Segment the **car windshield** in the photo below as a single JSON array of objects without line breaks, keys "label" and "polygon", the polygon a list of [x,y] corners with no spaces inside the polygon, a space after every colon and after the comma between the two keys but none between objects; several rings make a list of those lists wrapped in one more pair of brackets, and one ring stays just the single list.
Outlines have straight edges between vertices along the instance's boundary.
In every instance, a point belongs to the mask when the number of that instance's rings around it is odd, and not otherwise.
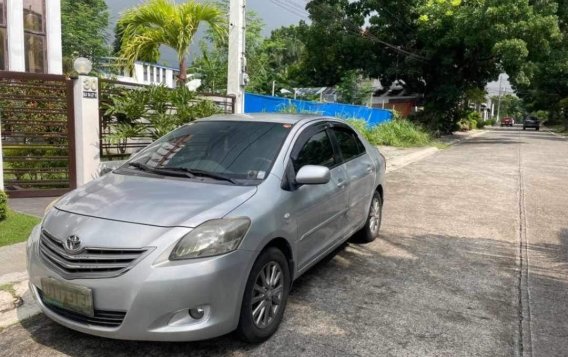
[{"label": "car windshield", "polygon": [[239,121],[228,120],[226,121],[200,121],[186,125],[175,130],[156,141],[135,156],[121,167],[145,171],[155,174],[167,176],[179,176],[192,178],[196,177],[235,183],[257,182],[263,180],[268,174],[281,147],[284,140],[288,134],[292,125],[279,123]]}]

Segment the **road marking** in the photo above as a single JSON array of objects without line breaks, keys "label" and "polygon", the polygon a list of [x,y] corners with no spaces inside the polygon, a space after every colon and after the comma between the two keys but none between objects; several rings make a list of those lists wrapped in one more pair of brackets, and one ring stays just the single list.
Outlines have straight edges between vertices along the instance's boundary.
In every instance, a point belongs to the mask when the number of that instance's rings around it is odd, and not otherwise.
[{"label": "road marking", "polygon": [[532,356],[532,341],[531,322],[530,299],[530,294],[528,282],[529,274],[528,240],[527,237],[527,224],[525,200],[525,192],[522,161],[522,152],[521,133],[519,130],[518,159],[518,178],[519,186],[518,191],[519,213],[519,228],[517,261],[518,267],[518,317],[519,321],[518,346],[517,355],[520,357],[528,357]]}]

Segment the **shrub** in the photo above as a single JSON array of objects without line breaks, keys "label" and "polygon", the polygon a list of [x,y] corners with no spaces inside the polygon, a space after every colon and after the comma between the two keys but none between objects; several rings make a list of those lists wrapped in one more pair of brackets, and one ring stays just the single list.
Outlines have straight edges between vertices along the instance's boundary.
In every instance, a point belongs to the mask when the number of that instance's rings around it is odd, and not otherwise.
[{"label": "shrub", "polygon": [[432,136],[427,132],[417,125],[405,119],[396,119],[389,122],[371,127],[370,128],[364,120],[352,120],[347,121],[355,128],[373,145],[383,145],[399,147],[408,147],[425,146],[432,143]]},{"label": "shrub", "polygon": [[494,119],[490,119],[486,121],[485,120],[485,125],[492,126],[494,126],[496,124],[496,120]]},{"label": "shrub", "polygon": [[483,129],[485,127],[486,123],[486,122],[482,120],[478,122],[477,123],[477,128],[479,129]]},{"label": "shrub", "polygon": [[4,220],[7,216],[7,209],[8,211],[7,202],[7,196],[4,191],[1,191],[0,189],[0,221]]},{"label": "shrub", "polygon": [[457,130],[462,131],[469,131],[470,129],[470,122],[466,119],[462,119],[458,122],[458,126]]}]

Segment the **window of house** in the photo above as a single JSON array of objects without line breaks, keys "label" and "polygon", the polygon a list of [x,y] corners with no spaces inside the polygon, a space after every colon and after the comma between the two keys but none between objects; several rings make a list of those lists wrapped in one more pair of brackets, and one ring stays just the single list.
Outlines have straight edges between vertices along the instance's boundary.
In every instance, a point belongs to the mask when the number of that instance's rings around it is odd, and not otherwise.
[{"label": "window of house", "polygon": [[6,13],[6,0],[0,0],[0,70],[7,70],[7,39],[6,18],[7,14]]},{"label": "window of house", "polygon": [[148,81],[148,67],[147,65],[143,65],[143,81],[146,82]]},{"label": "window of house", "polygon": [[23,0],[24,31],[25,61],[26,71],[36,73],[47,73],[47,54],[45,15],[45,0]]},{"label": "window of house", "polygon": [[154,72],[155,68],[152,66],[150,66],[150,82],[154,83],[153,82],[155,81],[155,77]]},{"label": "window of house", "polygon": [[165,85],[166,81],[166,69],[164,69],[166,68],[162,69],[162,83],[164,83]]}]

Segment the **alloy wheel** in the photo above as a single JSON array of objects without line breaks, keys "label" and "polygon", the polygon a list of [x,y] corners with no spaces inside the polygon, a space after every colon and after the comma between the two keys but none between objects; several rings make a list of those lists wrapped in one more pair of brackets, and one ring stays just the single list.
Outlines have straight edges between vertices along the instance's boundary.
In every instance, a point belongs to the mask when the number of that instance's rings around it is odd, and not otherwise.
[{"label": "alloy wheel", "polygon": [[263,329],[269,326],[274,320],[282,306],[282,300],[284,287],[282,269],[279,263],[274,261],[270,261],[262,268],[256,278],[253,289],[252,300],[252,319],[256,327]]},{"label": "alloy wheel", "polygon": [[379,199],[378,197],[374,197],[372,201],[372,202],[369,214],[369,228],[373,236],[376,236],[380,227],[381,222],[381,218],[382,212]]}]

